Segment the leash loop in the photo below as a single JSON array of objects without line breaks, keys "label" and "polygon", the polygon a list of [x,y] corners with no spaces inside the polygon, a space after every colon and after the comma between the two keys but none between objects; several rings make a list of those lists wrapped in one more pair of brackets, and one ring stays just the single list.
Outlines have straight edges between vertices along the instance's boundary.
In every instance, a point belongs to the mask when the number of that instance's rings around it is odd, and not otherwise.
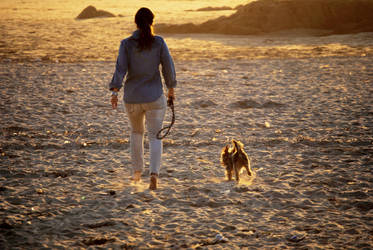
[{"label": "leash loop", "polygon": [[[175,120],[175,114],[174,107],[173,98],[170,97],[167,102],[167,106],[169,106],[172,112],[172,119],[170,125],[166,126],[159,131],[156,136],[157,139],[161,140],[167,136],[170,132],[171,128],[174,124]],[[162,134],[163,131],[166,131],[163,135]]]}]

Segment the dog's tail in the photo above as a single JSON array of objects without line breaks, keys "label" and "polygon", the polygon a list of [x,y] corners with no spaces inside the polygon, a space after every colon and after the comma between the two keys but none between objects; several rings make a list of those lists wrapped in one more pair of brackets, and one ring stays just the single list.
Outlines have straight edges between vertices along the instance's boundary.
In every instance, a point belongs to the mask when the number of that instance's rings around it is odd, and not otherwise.
[{"label": "dog's tail", "polygon": [[223,166],[224,164],[224,157],[228,155],[229,153],[229,145],[227,145],[222,149],[221,154],[220,161]]},{"label": "dog's tail", "polygon": [[241,151],[242,151],[243,147],[243,144],[241,142],[234,139],[232,139],[232,144],[234,145],[234,149],[236,152]]}]

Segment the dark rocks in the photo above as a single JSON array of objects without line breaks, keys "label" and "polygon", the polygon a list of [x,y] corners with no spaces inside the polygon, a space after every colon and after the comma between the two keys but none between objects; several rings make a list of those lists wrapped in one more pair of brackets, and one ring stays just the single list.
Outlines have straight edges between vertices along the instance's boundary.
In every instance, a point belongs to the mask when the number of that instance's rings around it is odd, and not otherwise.
[{"label": "dark rocks", "polygon": [[109,12],[102,10],[98,10],[93,6],[88,6],[75,18],[78,19],[86,19],[102,17],[115,17],[115,15]]},{"label": "dark rocks", "polygon": [[221,7],[206,7],[197,9],[196,11],[221,11],[228,10],[232,10],[233,8],[227,6],[223,6]]},{"label": "dark rocks", "polygon": [[224,16],[196,25],[191,23],[178,25],[171,25],[161,24],[156,27],[157,32],[174,33],[213,33],[243,35],[248,35],[279,32],[282,31],[290,31],[296,34],[314,35],[343,34],[373,31],[373,20],[370,15],[373,11],[373,2],[364,0],[345,1],[335,0],[290,0],[286,1],[268,0],[257,0],[238,7],[237,12],[229,16]]}]

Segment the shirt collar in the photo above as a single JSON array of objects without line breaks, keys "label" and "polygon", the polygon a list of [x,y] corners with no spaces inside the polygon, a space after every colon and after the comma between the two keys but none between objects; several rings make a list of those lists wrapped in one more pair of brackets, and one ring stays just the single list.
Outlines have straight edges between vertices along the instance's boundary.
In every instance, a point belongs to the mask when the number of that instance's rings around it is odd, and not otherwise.
[{"label": "shirt collar", "polygon": [[135,39],[138,39],[140,36],[140,32],[141,31],[137,30],[132,33],[132,37]]}]

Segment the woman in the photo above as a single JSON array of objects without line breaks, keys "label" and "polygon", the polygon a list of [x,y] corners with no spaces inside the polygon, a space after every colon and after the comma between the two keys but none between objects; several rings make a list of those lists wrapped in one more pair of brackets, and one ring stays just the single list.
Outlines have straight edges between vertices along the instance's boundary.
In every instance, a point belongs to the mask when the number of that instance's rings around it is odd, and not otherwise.
[{"label": "woman", "polygon": [[129,37],[121,41],[116,65],[116,69],[109,87],[112,92],[111,102],[114,110],[117,106],[118,98],[118,92],[122,86],[123,78],[126,76],[124,87],[124,101],[131,128],[130,145],[131,155],[133,167],[133,181],[139,181],[144,167],[143,144],[145,121],[148,133],[150,152],[150,182],[149,189],[154,190],[157,188],[157,180],[159,173],[161,161],[162,147],[162,141],[155,136],[162,127],[166,109],[166,99],[163,93],[163,88],[159,69],[159,65],[162,65],[162,72],[168,92],[168,98],[175,99],[174,88],[177,85],[174,64],[166,44],[162,37],[153,35],[152,28],[154,18],[154,14],[147,8],[140,8],[135,16],[135,22],[138,29]]}]

